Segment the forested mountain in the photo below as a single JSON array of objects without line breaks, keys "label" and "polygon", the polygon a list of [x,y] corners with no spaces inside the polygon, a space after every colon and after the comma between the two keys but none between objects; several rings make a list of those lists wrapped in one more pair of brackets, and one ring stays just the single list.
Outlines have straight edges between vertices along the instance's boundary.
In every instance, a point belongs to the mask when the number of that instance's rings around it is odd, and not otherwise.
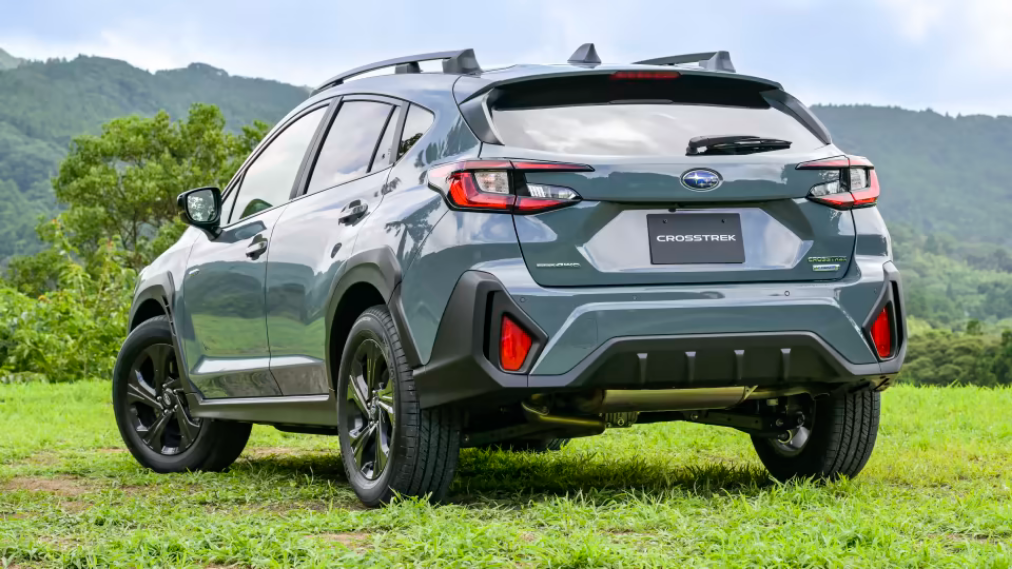
[{"label": "forested mountain", "polygon": [[273,81],[230,76],[224,71],[199,63],[180,69],[150,73],[118,60],[82,56],[69,61],[25,62],[0,51],[0,260],[14,253],[31,252],[37,245],[34,230],[39,214],[53,212],[55,205],[49,183],[73,136],[86,133],[97,134],[102,124],[116,117],[133,114],[150,116],[164,109],[174,118],[185,117],[191,104],[198,102],[217,105],[223,112],[231,129],[259,119],[273,124],[308,95],[305,89]]},{"label": "forested mountain", "polygon": [[[848,152],[868,156],[878,167],[883,190],[880,206],[896,237],[896,253],[906,281],[911,314],[934,327],[962,329],[970,319],[980,319],[988,330],[1012,324],[1012,233],[1005,230],[1012,208],[1012,117],[949,116],[931,112],[867,106],[816,106],[812,109],[828,126],[838,146]],[[184,118],[192,102],[218,105],[232,130],[258,119],[272,124],[308,95],[303,88],[265,80],[236,77],[201,63],[181,69],[151,73],[117,60],[83,56],[72,60],[24,61],[0,50],[0,262],[11,254],[32,252],[38,245],[34,231],[38,216],[56,211],[50,182],[74,135],[98,132],[103,122],[129,114],[150,116],[163,108],[174,118]]]},{"label": "forested mountain", "polygon": [[0,70],[12,69],[18,66],[22,63],[22,60],[18,58],[12,56],[4,50],[0,48]]}]

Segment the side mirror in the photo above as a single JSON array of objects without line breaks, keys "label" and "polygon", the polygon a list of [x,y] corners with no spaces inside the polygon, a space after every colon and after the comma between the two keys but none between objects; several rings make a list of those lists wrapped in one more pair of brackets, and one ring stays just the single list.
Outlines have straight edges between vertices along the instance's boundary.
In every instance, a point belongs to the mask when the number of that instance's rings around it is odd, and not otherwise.
[{"label": "side mirror", "polygon": [[188,224],[204,231],[212,237],[217,237],[222,205],[221,190],[216,187],[205,187],[189,190],[178,195],[177,202],[184,221]]}]

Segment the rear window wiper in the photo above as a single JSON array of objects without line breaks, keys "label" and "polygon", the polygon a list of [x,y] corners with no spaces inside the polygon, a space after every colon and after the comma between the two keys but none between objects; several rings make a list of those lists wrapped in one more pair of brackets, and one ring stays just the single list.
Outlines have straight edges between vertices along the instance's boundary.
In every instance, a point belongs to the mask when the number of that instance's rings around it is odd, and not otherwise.
[{"label": "rear window wiper", "polygon": [[750,135],[722,135],[720,136],[703,136],[692,138],[689,142],[686,153],[688,155],[725,155],[748,154],[774,150],[789,149],[792,143],[785,140],[770,138],[766,138]]}]

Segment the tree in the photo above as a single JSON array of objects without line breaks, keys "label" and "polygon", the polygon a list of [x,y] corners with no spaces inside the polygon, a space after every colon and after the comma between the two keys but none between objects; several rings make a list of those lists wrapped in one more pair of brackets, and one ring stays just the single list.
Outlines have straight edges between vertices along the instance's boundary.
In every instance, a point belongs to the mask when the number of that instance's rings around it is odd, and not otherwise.
[{"label": "tree", "polygon": [[[193,187],[212,185],[223,187],[270,127],[259,121],[235,134],[224,131],[225,119],[217,107],[195,103],[184,121],[173,122],[164,110],[151,118],[133,116],[113,120],[104,126],[100,136],[82,136],[75,138],[69,155],[60,166],[58,175],[53,182],[57,199],[69,208],[59,216],[68,240],[85,259],[89,259],[106,240],[113,239],[119,242],[123,262],[131,268],[140,269],[167,247],[181,231],[176,204],[176,195]],[[171,234],[159,239],[159,232]]]}]

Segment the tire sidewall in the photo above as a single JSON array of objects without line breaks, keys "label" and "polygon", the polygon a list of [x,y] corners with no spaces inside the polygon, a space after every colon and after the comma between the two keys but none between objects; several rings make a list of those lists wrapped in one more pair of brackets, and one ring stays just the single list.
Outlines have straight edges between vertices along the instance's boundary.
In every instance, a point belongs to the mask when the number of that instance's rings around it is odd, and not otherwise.
[{"label": "tire sidewall", "polygon": [[[178,472],[198,469],[211,451],[212,436],[210,420],[204,419],[196,440],[188,449],[176,455],[163,455],[153,450],[146,445],[134,428],[126,396],[129,374],[136,359],[146,348],[159,343],[169,344],[175,349],[171,330],[167,317],[158,317],[144,322],[132,331],[121,348],[114,369],[112,391],[114,414],[122,437],[128,449],[140,464],[157,472]],[[177,352],[177,364],[181,365],[181,360]]]},{"label": "tire sidewall", "polygon": [[[361,315],[350,330],[342,355],[337,384],[336,398],[338,409],[338,430],[342,462],[350,485],[363,503],[373,505],[388,501],[392,494],[391,488],[396,473],[404,463],[404,451],[401,443],[405,419],[400,391],[405,370],[401,369],[393,353],[394,342],[377,316],[370,310]],[[355,403],[347,401],[347,394],[352,358],[361,343],[369,339],[375,340],[381,345],[389,371],[389,380],[393,382],[395,423],[392,432],[390,454],[386,468],[376,480],[369,480],[359,471],[351,448],[349,427],[346,422],[345,408]]]}]

